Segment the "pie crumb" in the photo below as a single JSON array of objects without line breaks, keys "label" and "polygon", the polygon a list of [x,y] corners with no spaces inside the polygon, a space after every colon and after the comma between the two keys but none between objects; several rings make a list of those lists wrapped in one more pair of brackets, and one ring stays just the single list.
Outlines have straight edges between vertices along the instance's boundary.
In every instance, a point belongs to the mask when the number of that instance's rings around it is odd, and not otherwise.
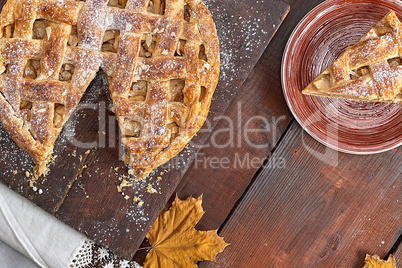
[{"label": "pie crumb", "polygon": [[122,192],[122,190],[124,187],[128,187],[133,185],[134,184],[127,182],[129,181],[123,180],[119,186],[117,186],[118,192]]},{"label": "pie crumb", "polygon": [[153,188],[151,184],[148,184],[147,188],[147,192],[151,194],[158,192]]},{"label": "pie crumb", "polygon": [[14,170],[13,173],[15,176],[17,174],[17,170]]},{"label": "pie crumb", "polygon": [[141,207],[142,207],[144,203],[145,202],[141,201],[137,203],[139,204],[136,206]]}]

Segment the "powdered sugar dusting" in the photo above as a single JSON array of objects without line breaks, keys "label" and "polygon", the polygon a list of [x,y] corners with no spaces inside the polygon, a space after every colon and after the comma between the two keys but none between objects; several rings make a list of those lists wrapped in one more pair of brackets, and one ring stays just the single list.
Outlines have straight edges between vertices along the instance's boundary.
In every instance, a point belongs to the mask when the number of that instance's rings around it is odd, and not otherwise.
[{"label": "powdered sugar dusting", "polygon": [[34,162],[32,158],[15,144],[4,128],[0,122],[0,152],[1,150],[0,159],[0,163],[7,163],[8,169],[1,175],[7,177],[15,175],[15,171],[23,173],[27,172],[31,172],[34,166]]},{"label": "powdered sugar dusting", "polygon": [[[267,34],[267,32],[262,26],[264,21],[269,14],[261,14],[259,10],[255,10],[252,5],[249,10],[243,9],[238,12],[228,11],[234,8],[227,6],[219,0],[205,0],[204,2],[209,9],[215,22],[220,42],[221,69],[220,78],[221,86],[226,87],[233,84],[243,73],[245,68],[249,67],[249,61],[255,50],[261,46],[261,42],[265,43],[267,42],[259,37]],[[257,4],[262,1],[256,1]]]}]

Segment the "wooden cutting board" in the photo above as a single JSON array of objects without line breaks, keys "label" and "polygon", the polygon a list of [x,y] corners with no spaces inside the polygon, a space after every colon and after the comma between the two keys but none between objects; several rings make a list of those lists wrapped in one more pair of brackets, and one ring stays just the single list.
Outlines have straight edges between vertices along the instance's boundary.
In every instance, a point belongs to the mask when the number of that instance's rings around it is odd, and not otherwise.
[{"label": "wooden cutting board", "polygon": [[[50,166],[50,173],[36,182],[33,188],[29,186],[28,180],[33,167],[32,159],[16,146],[1,125],[0,128],[0,161],[5,164],[0,166],[0,181],[72,227],[78,230],[112,251],[126,258],[131,259],[158,215],[175,190],[182,177],[193,160],[195,155],[210,134],[212,129],[248,76],[286,15],[289,9],[287,4],[278,0],[253,1],[241,0],[206,0],[205,2],[210,10],[216,24],[221,46],[221,72],[220,81],[216,90],[207,122],[204,127],[188,146],[176,157],[158,169],[147,180],[137,181],[128,173],[128,169],[121,160],[122,149],[120,145],[118,129],[114,115],[110,110],[111,106],[106,78],[103,72],[99,72],[82,99],[80,109],[76,111],[65,127],[55,146],[55,160]],[[133,184],[119,192],[117,187],[125,180]],[[6,1],[0,0],[2,7]]]}]

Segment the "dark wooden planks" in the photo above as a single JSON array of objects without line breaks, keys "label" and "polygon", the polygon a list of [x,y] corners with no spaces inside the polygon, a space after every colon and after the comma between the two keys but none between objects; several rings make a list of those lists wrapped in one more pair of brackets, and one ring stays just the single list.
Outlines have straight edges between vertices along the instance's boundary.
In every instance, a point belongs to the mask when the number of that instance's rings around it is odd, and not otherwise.
[{"label": "dark wooden planks", "polygon": [[[197,226],[202,229],[215,229],[220,227],[232,209],[234,205],[246,189],[252,180],[254,175],[266,159],[286,129],[292,117],[282,96],[280,84],[275,87],[268,86],[266,81],[270,79],[274,71],[269,63],[272,58],[273,52],[270,45],[262,57],[255,68],[230,105],[206,142],[180,183],[176,190],[179,197],[185,198],[191,195],[195,196],[204,195],[203,206],[206,213]],[[216,200],[219,196],[219,206],[216,206]],[[274,83],[281,83],[273,79]]]},{"label": "dark wooden planks", "polygon": [[[95,148],[88,156],[87,160],[82,164],[85,166],[65,200],[57,211],[56,216],[69,225],[83,232],[101,244],[107,246],[115,252],[127,258],[132,257],[154,221],[172,194],[178,183],[199,149],[197,144],[203,144],[211,133],[207,127],[206,131],[202,131],[184,151],[166,165],[158,169],[153,176],[128,188],[123,190],[127,200],[117,191],[117,187],[121,181],[117,179],[127,174],[127,168],[119,161],[117,148]],[[216,1],[207,3],[217,25],[222,50],[221,56],[222,66],[221,79],[214,96],[209,117],[211,128],[219,121],[213,119],[220,116],[225,110],[257,61],[287,12],[288,6],[280,1],[264,1],[260,3],[252,3],[244,1]],[[145,204],[139,209],[132,198],[140,195]],[[146,189],[149,183],[157,190],[158,194],[147,194]],[[105,130],[109,129],[111,120],[107,120]],[[157,177],[163,177],[162,181],[157,181]],[[116,172],[113,168],[120,168]],[[107,137],[107,145],[110,137]]]},{"label": "dark wooden planks", "polygon": [[[402,263],[402,244],[399,244],[399,245],[394,253],[393,252],[396,261],[397,263],[397,264],[401,265]],[[401,231],[402,233],[402,230]]]},{"label": "dark wooden planks", "polygon": [[[309,9],[322,1],[312,1],[307,3],[303,1],[290,1],[291,7],[291,12],[275,36],[246,82],[225,114],[231,118],[237,102],[246,103],[246,112],[241,118],[246,118],[252,115],[260,114],[268,116],[272,116],[276,112],[281,112],[277,116],[286,115],[285,109],[279,108],[284,102],[281,92],[280,77],[280,63],[285,43],[293,28]],[[247,175],[252,170],[236,170],[218,169],[211,172],[201,169],[193,173],[194,163],[189,170],[177,189],[179,196],[184,198],[190,195],[197,195],[204,193],[203,207],[207,211],[196,228],[204,230],[216,228],[221,224],[229,208],[237,201],[236,196],[238,190],[252,180]],[[232,225],[233,230],[231,230],[236,245],[242,249],[237,252],[235,248],[230,255],[217,256],[221,261],[217,264],[202,262],[199,267],[211,266],[216,267],[273,267],[274,265],[264,265],[264,259],[272,255],[268,250],[259,256],[248,254],[247,243],[252,243],[256,236],[242,237],[241,243],[236,238],[236,230],[243,230],[243,222],[237,222]],[[373,254],[377,253],[384,257],[398,235],[383,235],[384,239],[377,243],[382,235],[375,235],[371,244],[374,250],[367,252]],[[338,236],[324,237],[324,245],[330,245],[320,252],[323,258],[331,254],[331,245],[336,245]],[[372,211],[372,215],[379,215],[388,210],[388,203],[393,201],[392,197],[381,199],[384,201]],[[362,267],[365,252],[360,253],[357,266],[351,266],[346,263],[339,263],[336,267]],[[221,156],[220,150],[204,149],[199,152],[204,152],[208,157]],[[260,236],[269,227],[257,223],[253,227]],[[308,250],[309,244],[305,245],[301,242],[295,243],[288,248],[298,247],[302,250]],[[296,267],[286,259],[280,264],[276,263],[277,267]],[[255,150],[248,148],[243,151],[248,151],[256,156],[263,154],[264,150]],[[242,149],[227,148],[227,157],[232,153],[242,153]],[[316,267],[315,258],[300,267]],[[225,123],[219,123],[214,132],[224,128]],[[242,259],[243,263],[232,264],[231,259]],[[384,228],[382,224],[387,226],[387,222],[381,221],[380,225],[373,228]],[[372,228],[365,225],[362,229],[364,238],[364,230]],[[257,245],[250,248],[250,252],[256,250]],[[199,176],[203,178],[203,183],[198,181]],[[393,213],[397,215],[400,209],[396,209]],[[141,260],[140,256],[143,252],[137,255],[137,260]],[[302,230],[297,237],[302,238]],[[400,255],[400,248],[395,255]],[[249,102],[256,104],[254,108]],[[244,180],[238,179],[242,175]],[[335,267],[323,265],[323,267]],[[209,175],[204,177],[205,172]],[[320,225],[318,219],[316,224]],[[273,240],[271,244],[277,243]],[[230,250],[230,246],[225,250]],[[349,226],[345,228],[354,228]]]},{"label": "dark wooden planks", "polygon": [[[198,155],[198,166],[194,161],[175,192],[183,199],[190,195],[197,196],[204,193],[203,206],[206,212],[197,227],[204,229],[210,229],[219,228],[247,187],[252,182],[253,176],[259,167],[240,168],[233,164],[238,160],[244,161],[248,155],[251,163],[252,158],[263,160],[269,156],[271,151],[276,145],[292,118],[283,96],[281,84],[281,61],[286,42],[296,24],[306,13],[320,1],[314,1],[307,3],[303,1],[290,1],[293,6],[290,10],[291,18],[287,17],[270,43],[246,81],[224,115],[225,119],[220,121],[213,131],[212,135],[205,144],[210,147],[201,149]],[[223,159],[228,157],[230,164],[228,168],[209,168],[205,169],[203,163],[210,167],[213,158]],[[245,125],[249,120],[253,120],[256,132],[247,134],[252,143],[260,145],[266,144],[266,146],[255,146],[248,144],[244,133]],[[231,139],[230,134],[234,136],[234,146],[226,146],[220,149],[213,145],[213,137],[220,145]],[[228,133],[225,129],[230,128],[229,120],[233,123],[234,133]],[[217,197],[220,205],[216,206]],[[260,117],[268,122],[263,122]],[[238,128],[240,119],[240,131]],[[241,142],[237,142],[239,137]],[[219,174],[218,178],[215,174]]]},{"label": "dark wooden planks", "polygon": [[303,132],[297,123],[293,123],[281,144],[271,158],[283,158],[287,168],[264,168],[220,233],[231,245],[225,252],[218,256],[218,267],[360,267],[366,253],[375,254],[385,257],[399,236],[399,229],[402,223],[400,201],[402,186],[400,179],[402,175],[402,147],[380,155],[358,156],[338,153],[320,144]]}]

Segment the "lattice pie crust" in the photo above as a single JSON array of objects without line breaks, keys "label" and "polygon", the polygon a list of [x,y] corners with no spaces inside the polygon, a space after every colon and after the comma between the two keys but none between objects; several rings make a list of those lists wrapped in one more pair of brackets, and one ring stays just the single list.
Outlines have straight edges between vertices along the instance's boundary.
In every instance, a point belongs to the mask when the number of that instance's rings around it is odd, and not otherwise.
[{"label": "lattice pie crust", "polygon": [[303,90],[303,94],[340,98],[363,101],[380,102],[387,102],[402,103],[402,25],[393,11],[391,11],[366,34],[362,38],[358,43],[346,49],[345,53],[335,61],[306,88]]},{"label": "lattice pie crust", "polygon": [[45,171],[55,142],[65,123],[76,107],[86,89],[101,67],[107,75],[115,111],[127,150],[124,160],[133,167],[139,177],[147,176],[153,169],[169,160],[181,151],[204,123],[219,76],[219,45],[214,23],[208,10],[201,0],[90,0],[84,1],[62,0],[9,0],[3,8],[0,18],[0,38],[0,118],[5,128],[16,143],[24,150],[31,155],[37,164],[35,172],[38,176]]}]

